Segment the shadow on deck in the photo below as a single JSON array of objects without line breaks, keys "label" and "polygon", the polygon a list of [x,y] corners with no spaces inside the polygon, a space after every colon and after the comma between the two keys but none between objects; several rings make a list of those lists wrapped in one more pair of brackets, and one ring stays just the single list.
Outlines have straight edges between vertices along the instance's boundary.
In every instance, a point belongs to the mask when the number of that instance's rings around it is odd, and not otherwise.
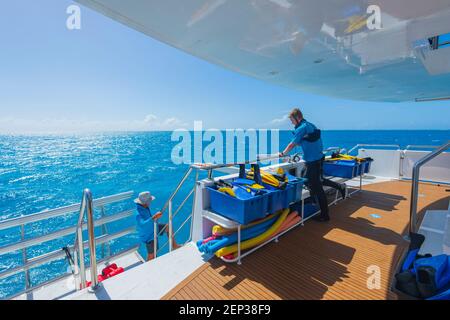
[{"label": "shadow on deck", "polygon": [[[390,290],[394,270],[408,244],[403,237],[407,232],[409,219],[409,201],[410,183],[396,181],[369,185],[361,192],[330,208],[331,221],[327,223],[308,222],[283,236],[278,243],[273,242],[250,255],[242,260],[242,265],[227,264],[216,258],[206,263],[178,286],[166,295],[164,299],[398,299],[397,295]],[[421,185],[422,196],[419,201],[420,217],[426,210],[446,208],[450,199],[443,187],[431,185]],[[369,289],[367,283],[374,270],[379,270],[380,274],[379,288]]]}]

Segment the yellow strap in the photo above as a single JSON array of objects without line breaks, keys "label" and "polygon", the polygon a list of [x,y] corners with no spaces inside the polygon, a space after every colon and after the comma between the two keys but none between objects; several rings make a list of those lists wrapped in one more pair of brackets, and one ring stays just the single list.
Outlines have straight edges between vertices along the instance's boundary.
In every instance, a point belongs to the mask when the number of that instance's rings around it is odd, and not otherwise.
[{"label": "yellow strap", "polygon": [[355,156],[346,155],[342,154],[340,154],[335,158],[326,159],[326,161],[346,160],[355,160],[359,162],[365,162],[366,160],[362,158],[359,158]]},{"label": "yellow strap", "polygon": [[217,190],[220,192],[222,192],[227,194],[233,197],[236,197],[235,193],[233,189],[229,187],[222,187]]}]

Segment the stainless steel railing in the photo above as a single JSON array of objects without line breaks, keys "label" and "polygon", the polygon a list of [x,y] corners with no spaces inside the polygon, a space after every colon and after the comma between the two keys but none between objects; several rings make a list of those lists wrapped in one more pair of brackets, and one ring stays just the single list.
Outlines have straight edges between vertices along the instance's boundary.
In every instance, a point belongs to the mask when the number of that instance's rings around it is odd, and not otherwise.
[{"label": "stainless steel railing", "polygon": [[[173,250],[173,240],[175,236],[181,228],[177,229],[177,230],[174,234],[173,229],[173,220],[176,216],[181,210],[184,206],[187,201],[195,192],[196,184],[198,177],[198,171],[196,172],[196,176],[193,189],[191,190],[181,203],[177,210],[173,214],[173,200],[180,190],[193,171],[195,167],[190,166],[181,179],[174,191],[166,202],[161,210],[162,214],[168,208],[168,220],[169,220],[167,225],[168,229],[168,240],[165,244],[158,248],[158,236],[167,230],[165,226],[159,233],[157,226],[158,222],[154,220],[154,247],[155,259],[160,251],[168,245],[169,245],[169,252]],[[183,227],[187,221],[192,218],[194,211],[195,198],[194,196],[192,209],[190,214],[186,218],[182,224]]]},{"label": "stainless steel railing", "polygon": [[412,186],[411,191],[410,214],[410,219],[409,232],[414,234],[417,230],[416,226],[417,222],[417,208],[418,194],[419,184],[420,168],[425,164],[433,159],[442,153],[450,147],[450,140],[435,150],[431,152],[416,162],[414,165],[412,173]]},{"label": "stainless steel railing", "polygon": [[[67,277],[68,275],[69,274],[64,274],[62,275],[56,277],[56,278],[45,281],[36,285],[32,287],[17,293],[9,297],[9,299],[13,299],[25,293],[29,293],[29,292],[46,286],[56,281],[61,280]],[[127,255],[131,253],[136,252],[139,248],[139,244],[134,246],[126,249],[114,254],[114,258],[119,258]],[[114,239],[116,238],[112,238],[108,237],[108,239],[105,238],[101,238],[101,241],[97,241],[97,245]],[[97,262],[102,263],[108,261],[111,257],[106,257],[101,259]],[[57,250],[59,251],[57,252],[61,254],[61,250]],[[65,253],[62,253],[61,257],[63,257]]]},{"label": "stainless steel railing", "polygon": [[91,290],[95,290],[98,286],[97,271],[97,261],[96,254],[94,226],[93,207],[92,194],[89,189],[85,189],[83,192],[79,215],[75,233],[76,235],[74,246],[75,261],[79,261],[79,265],[75,265],[79,271],[81,284],[81,288],[86,288],[86,275],[84,254],[83,235],[83,221],[85,214],[87,217],[87,225],[90,260]]},{"label": "stainless steel railing", "polygon": [[413,149],[417,149],[419,148],[422,149],[435,149],[441,147],[438,145],[409,145],[405,148],[404,152],[405,151]]},{"label": "stainless steel railing", "polygon": [[[0,230],[6,229],[27,224],[32,222],[36,222],[41,221],[47,219],[56,217],[75,212],[79,210],[81,205],[82,204],[78,203],[67,206],[49,210],[47,210],[32,214],[20,217],[10,219],[0,222]],[[133,196],[133,191],[126,192],[114,195],[96,199],[93,200],[93,208],[100,208],[105,205],[129,199]]]},{"label": "stainless steel railing", "polygon": [[[29,258],[28,251],[30,247],[76,233],[81,235],[80,239],[82,239],[82,231],[88,229],[89,220],[85,222],[78,216],[77,226],[71,226],[39,236],[27,239],[25,237],[25,226],[31,223],[37,222],[76,212],[83,212],[81,209],[87,210],[89,207],[92,213],[95,208],[101,209],[102,214],[101,218],[95,221],[91,220],[91,222],[95,227],[100,226],[106,230],[106,225],[110,223],[132,216],[135,210],[127,210],[105,216],[105,206],[114,203],[129,199],[134,195],[133,191],[122,193],[97,199],[92,199],[92,195],[85,199],[84,194],[82,203],[75,204],[7,220],[0,222],[0,230],[3,230],[16,227],[20,227],[20,232],[21,236],[20,241],[0,247],[0,255],[11,253],[19,250],[21,251],[23,263],[18,266],[4,270],[0,272],[0,279],[8,277],[21,272],[25,272],[25,289],[16,294],[22,294],[30,291],[36,289],[36,285],[31,285],[29,270],[52,261],[63,259],[66,254],[63,250],[59,249]],[[104,232],[94,241],[96,245],[108,246],[111,241],[124,236],[135,232],[135,228],[131,227],[112,234]],[[85,248],[89,248],[89,243],[81,241],[77,239],[75,245],[66,247],[70,252],[74,252],[81,247]],[[76,254],[74,260],[78,260],[83,266],[81,269],[77,261],[75,266],[77,274],[84,272],[84,256],[82,260]],[[57,279],[49,279],[49,282],[56,281]],[[76,289],[80,289],[79,284]]]},{"label": "stainless steel railing", "polygon": [[400,145],[394,144],[357,144],[357,145],[350,149],[347,153],[347,154],[351,154],[352,151],[359,149],[357,148],[366,147],[376,147],[393,148],[397,148],[397,150],[400,150]]}]

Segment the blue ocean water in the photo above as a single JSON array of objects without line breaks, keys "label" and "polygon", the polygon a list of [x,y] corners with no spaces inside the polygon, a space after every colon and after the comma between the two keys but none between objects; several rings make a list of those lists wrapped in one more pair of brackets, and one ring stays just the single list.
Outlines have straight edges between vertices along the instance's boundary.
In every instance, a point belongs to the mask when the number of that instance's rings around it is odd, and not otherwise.
[{"label": "blue ocean water", "polygon": [[[91,189],[95,198],[132,190],[136,193],[150,189],[157,198],[153,205],[154,210],[161,208],[187,169],[187,165],[176,165],[171,160],[172,149],[178,142],[171,141],[171,132],[148,132],[144,133],[116,133],[69,135],[23,136],[19,135],[7,136],[0,136],[0,221],[79,202],[82,190],[87,187]],[[450,131],[323,131],[324,146],[350,148],[359,143],[372,144],[397,144],[403,147],[410,144],[425,145],[439,145],[450,139]],[[29,238],[72,225],[77,220],[75,214],[28,225],[25,229],[25,237]],[[68,264],[64,259],[31,270],[31,283],[37,284],[63,273],[67,270]],[[13,294],[24,287],[24,273],[0,280],[0,299]],[[68,244],[73,244],[74,236],[68,236],[60,240],[47,242],[31,248],[27,253],[28,259],[51,250],[56,250]],[[21,264],[23,259],[20,251],[0,256],[0,272]],[[11,228],[0,232],[0,247],[14,242],[20,239],[20,228]],[[139,243],[135,234],[111,242],[111,251],[116,252],[131,244]],[[135,207],[131,200],[106,208],[109,213]],[[292,138],[291,131],[281,131],[279,144],[282,149]],[[190,211],[191,203],[188,204],[175,220],[175,225],[179,225]],[[187,239],[189,234],[189,224],[185,225],[176,240],[181,243]],[[109,226],[111,232],[133,224],[132,218],[115,225]],[[193,185],[188,182],[177,200],[182,200],[183,193],[186,194]],[[167,217],[163,217],[163,221],[167,221]]]}]

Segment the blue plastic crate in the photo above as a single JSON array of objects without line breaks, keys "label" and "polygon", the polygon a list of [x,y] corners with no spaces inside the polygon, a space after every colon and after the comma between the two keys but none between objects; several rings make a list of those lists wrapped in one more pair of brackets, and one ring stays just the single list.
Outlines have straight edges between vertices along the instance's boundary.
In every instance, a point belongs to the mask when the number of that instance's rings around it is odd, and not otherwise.
[{"label": "blue plastic crate", "polygon": [[286,207],[286,201],[287,193],[285,190],[281,190],[269,185],[265,184],[263,184],[263,185],[268,192],[268,212],[271,214],[276,212]]},{"label": "blue plastic crate", "polygon": [[350,161],[339,160],[335,161],[325,161],[323,165],[323,171],[324,175],[337,177],[348,178],[350,179],[355,177],[358,175],[358,171],[362,168],[354,161]]},{"label": "blue plastic crate", "polygon": [[287,183],[284,190],[282,190],[284,194],[284,202],[283,209],[286,208],[288,208],[291,203],[296,202],[296,185],[295,185],[292,183]]},{"label": "blue plastic crate", "polygon": [[301,200],[301,194],[297,193],[297,191],[301,192],[303,184],[301,180],[294,183],[287,183],[284,189],[278,189],[271,186],[265,185],[265,189],[269,191],[269,213],[274,213],[278,211],[289,207],[291,203],[297,202]]},{"label": "blue plastic crate", "polygon": [[298,178],[293,176],[289,177],[288,178],[288,184],[293,185],[294,187],[293,194],[291,197],[291,201],[290,203],[294,202],[298,202],[301,201],[301,198],[304,184],[306,179],[302,178]]},{"label": "blue plastic crate", "polygon": [[238,222],[241,224],[247,224],[255,220],[263,218],[269,213],[269,193],[263,195],[255,196],[249,199],[242,200],[218,191],[212,187],[207,187],[210,198],[210,209],[216,213],[230,219]]}]

